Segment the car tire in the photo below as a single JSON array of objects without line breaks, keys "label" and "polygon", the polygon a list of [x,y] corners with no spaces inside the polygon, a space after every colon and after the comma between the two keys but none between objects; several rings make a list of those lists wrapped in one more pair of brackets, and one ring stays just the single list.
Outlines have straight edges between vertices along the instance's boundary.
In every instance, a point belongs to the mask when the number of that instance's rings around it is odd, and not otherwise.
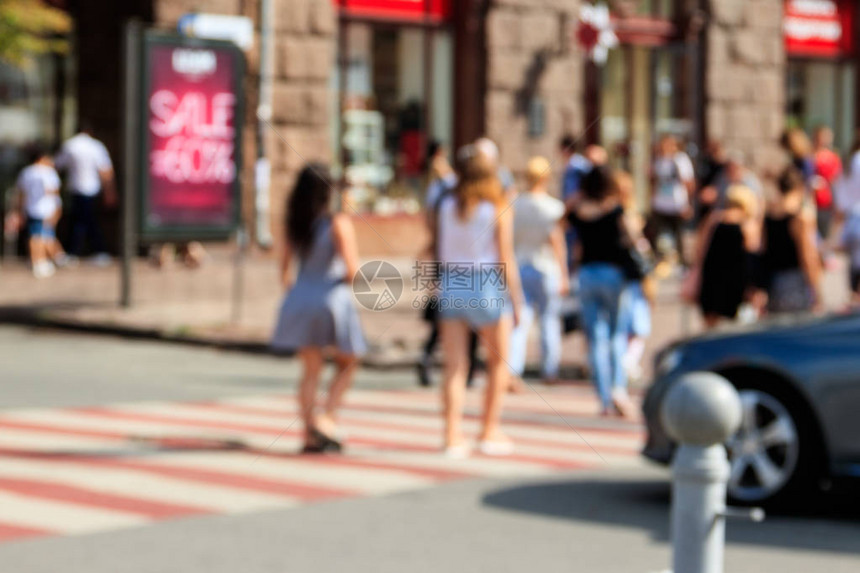
[{"label": "car tire", "polygon": [[770,507],[798,506],[814,497],[817,479],[823,466],[821,442],[812,416],[804,402],[791,389],[787,390],[785,382],[773,380],[758,374],[736,378],[732,381],[740,394],[744,412],[742,429],[726,444],[732,468],[728,491],[729,503],[737,505],[760,505]]}]

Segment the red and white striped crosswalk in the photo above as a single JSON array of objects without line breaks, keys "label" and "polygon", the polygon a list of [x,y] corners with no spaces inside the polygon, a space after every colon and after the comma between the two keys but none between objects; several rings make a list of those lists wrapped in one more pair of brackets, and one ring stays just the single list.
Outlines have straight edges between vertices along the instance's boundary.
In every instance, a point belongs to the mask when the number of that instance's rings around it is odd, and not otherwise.
[{"label": "red and white striped crosswalk", "polygon": [[[643,433],[637,423],[596,418],[593,394],[587,388],[567,387],[510,397],[506,403],[504,430],[516,441],[516,454],[501,459],[476,455],[460,460],[447,459],[440,454],[442,424],[437,392],[356,390],[350,394],[340,420],[348,439],[346,456],[297,456],[301,433],[295,400],[288,394],[236,397],[196,403],[151,402],[82,408],[19,409],[0,413],[0,542],[49,535],[74,535],[136,527],[167,519],[214,514],[233,514],[287,508],[302,504],[350,497],[379,495],[422,488],[457,479],[546,475],[552,472],[637,464]],[[476,434],[480,393],[470,393],[465,428]]]}]

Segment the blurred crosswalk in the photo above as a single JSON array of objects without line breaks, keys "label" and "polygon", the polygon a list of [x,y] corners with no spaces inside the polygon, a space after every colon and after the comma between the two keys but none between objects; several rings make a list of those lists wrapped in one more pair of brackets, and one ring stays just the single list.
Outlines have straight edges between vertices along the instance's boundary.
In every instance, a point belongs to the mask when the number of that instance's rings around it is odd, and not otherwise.
[{"label": "blurred crosswalk", "polygon": [[[442,428],[438,391],[352,391],[341,416],[347,447],[346,455],[298,456],[301,432],[294,396],[286,394],[259,395],[193,403],[149,402],[82,408],[22,409],[0,412],[0,542],[50,535],[73,535],[143,526],[162,520],[213,514],[234,514],[293,507],[297,505],[358,496],[374,496],[429,487],[454,480],[488,477],[538,476],[561,471],[637,465],[643,434],[637,422],[597,417],[592,390],[581,387],[559,387],[507,397],[504,429],[516,442],[516,453],[499,459],[476,454],[463,460],[449,460],[440,454]],[[476,436],[481,394],[477,390],[469,393],[465,430]]]}]

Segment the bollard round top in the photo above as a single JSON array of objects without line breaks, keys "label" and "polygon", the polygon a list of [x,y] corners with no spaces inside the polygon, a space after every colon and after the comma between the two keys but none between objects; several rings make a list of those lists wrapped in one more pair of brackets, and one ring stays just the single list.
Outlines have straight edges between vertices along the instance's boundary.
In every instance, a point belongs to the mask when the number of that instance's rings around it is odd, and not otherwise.
[{"label": "bollard round top", "polygon": [[736,389],[724,378],[713,373],[699,372],[685,375],[671,388],[663,403],[661,414],[662,423],[668,435],[679,443],[700,446],[708,446],[723,443],[739,429],[742,416],[742,406]]}]

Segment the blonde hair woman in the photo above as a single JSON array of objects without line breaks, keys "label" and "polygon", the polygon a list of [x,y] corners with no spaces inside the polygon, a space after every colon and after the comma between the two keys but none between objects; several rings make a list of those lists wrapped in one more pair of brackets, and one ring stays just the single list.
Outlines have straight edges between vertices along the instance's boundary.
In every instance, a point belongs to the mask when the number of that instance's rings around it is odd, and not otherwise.
[{"label": "blonde hair woman", "polygon": [[760,241],[759,222],[757,217],[758,203],[755,195],[749,188],[735,184],[728,189],[724,208],[712,213],[701,231],[694,272],[698,273],[698,291],[697,300],[705,321],[706,328],[715,328],[722,319],[735,319],[741,305],[746,298],[751,285],[752,267],[751,253],[758,251]]},{"label": "blonde hair woman", "polygon": [[802,176],[805,185],[808,191],[811,181],[815,174],[815,170],[813,158],[813,145],[803,129],[799,128],[792,128],[785,131],[781,139],[781,143],[788,154],[794,168],[798,170]]},{"label": "blonde hair woman", "polygon": [[512,325],[518,318],[522,297],[519,279],[514,257],[512,235],[512,212],[503,198],[503,192],[493,163],[470,146],[458,153],[459,181],[453,193],[441,200],[438,210],[438,247],[439,261],[442,265],[442,291],[439,298],[440,326],[445,366],[443,392],[445,427],[444,443],[446,455],[458,458],[467,456],[470,451],[461,427],[468,362],[469,330],[475,330],[486,349],[487,371],[488,376],[479,446],[482,452],[489,455],[504,455],[513,452],[513,443],[501,433],[500,422],[503,395],[507,388],[509,379],[507,370],[508,346]]},{"label": "blonde hair woman", "polygon": [[545,382],[557,382],[561,350],[561,331],[560,316],[561,296],[569,290],[566,247],[561,220],[565,211],[564,203],[546,193],[552,167],[546,158],[536,157],[530,160],[527,167],[528,191],[517,198],[514,203],[514,248],[524,293],[525,301],[520,322],[515,329],[511,341],[510,367],[515,378],[511,391],[519,391],[524,370],[528,335],[532,321],[537,318],[540,329],[542,364],[541,373]]}]

